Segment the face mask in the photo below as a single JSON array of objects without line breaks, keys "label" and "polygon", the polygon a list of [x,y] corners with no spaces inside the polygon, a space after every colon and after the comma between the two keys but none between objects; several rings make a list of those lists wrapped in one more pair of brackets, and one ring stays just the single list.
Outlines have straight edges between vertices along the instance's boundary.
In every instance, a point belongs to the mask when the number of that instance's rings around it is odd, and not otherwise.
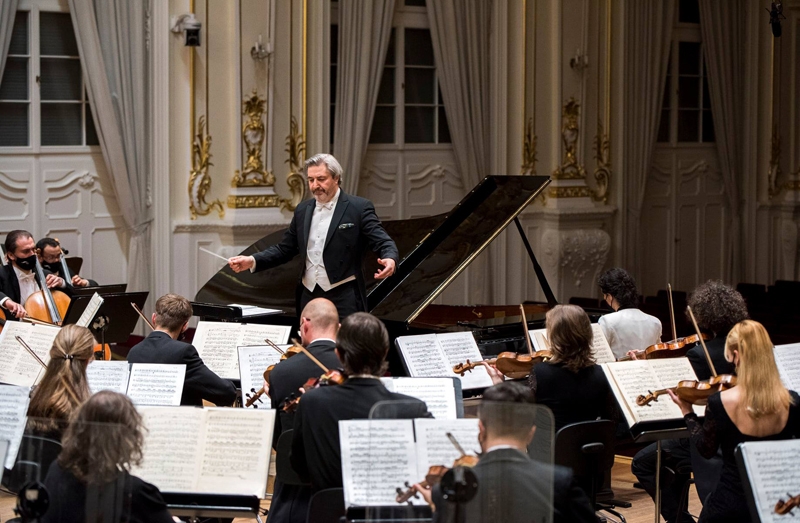
[{"label": "face mask", "polygon": [[61,266],[60,263],[42,263],[42,267],[46,270],[56,274],[60,273]]},{"label": "face mask", "polygon": [[17,258],[13,261],[18,267],[24,270],[34,270],[37,256],[35,254],[25,258]]}]

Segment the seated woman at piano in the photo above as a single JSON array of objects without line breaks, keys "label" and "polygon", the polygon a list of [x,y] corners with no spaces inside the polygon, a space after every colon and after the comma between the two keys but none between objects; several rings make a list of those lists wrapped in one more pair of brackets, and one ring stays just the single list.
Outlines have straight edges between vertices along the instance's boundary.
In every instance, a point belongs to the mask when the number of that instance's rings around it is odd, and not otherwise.
[{"label": "seated woman at piano", "polygon": [[[557,305],[546,314],[547,337],[552,354],[552,359],[533,366],[532,371],[528,378],[528,384],[534,392],[536,403],[548,406],[553,413],[556,431],[569,424],[601,418],[611,419],[614,412],[614,400],[606,378],[600,367],[596,364],[591,352],[593,333],[589,317],[583,309],[574,305]],[[504,377],[499,371],[484,362],[495,384],[501,382]]]},{"label": "seated woman at piano", "polygon": [[63,449],[57,460],[51,465],[44,482],[50,497],[50,505],[41,522],[80,523],[94,521],[172,523],[172,518],[158,488],[129,473],[130,468],[141,460],[143,442],[142,419],[130,399],[125,395],[109,391],[101,391],[90,398],[79,408],[64,435]]},{"label": "seated woman at piano", "polygon": [[774,358],[773,345],[764,327],[758,322],[746,320],[735,325],[728,335],[724,351],[725,358],[736,367],[737,385],[730,389],[715,393],[708,398],[704,421],[700,422],[690,403],[682,400],[670,390],[671,399],[680,407],[691,435],[691,442],[703,457],[710,458],[721,448],[723,465],[719,480],[704,504],[699,521],[703,523],[718,522],[745,522],[751,520],[737,464],[734,458],[734,451],[738,444],[747,441],[792,439],[800,437],[800,396],[784,387]]},{"label": "seated woman at piano", "polygon": [[28,418],[26,433],[33,435],[45,437],[59,441],[70,417],[91,395],[86,375],[86,368],[94,358],[95,338],[88,329],[73,324],[64,326],[56,336],[49,354],[50,359],[42,379],[33,391],[27,414]]}]

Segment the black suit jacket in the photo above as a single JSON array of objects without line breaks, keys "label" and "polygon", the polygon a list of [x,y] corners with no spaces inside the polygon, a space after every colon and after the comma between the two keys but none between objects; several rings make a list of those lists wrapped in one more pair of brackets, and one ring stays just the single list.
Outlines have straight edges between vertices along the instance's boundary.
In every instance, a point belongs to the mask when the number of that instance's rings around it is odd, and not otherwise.
[{"label": "black suit jacket", "polygon": [[[399,254],[394,241],[388,236],[376,214],[372,202],[366,199],[347,194],[341,191],[330,224],[323,251],[323,260],[329,281],[334,284],[355,274],[363,304],[367,304],[365,281],[361,268],[362,260],[367,248],[378,254],[382,258],[391,258],[398,262]],[[300,286],[305,269],[309,233],[316,204],[316,200],[312,198],[298,205],[288,229],[280,243],[254,255],[256,262],[255,270],[260,271],[280,265],[300,254],[302,261],[298,282]]]},{"label": "black suit jacket", "polygon": [[[10,263],[6,265],[0,265],[0,301],[7,297],[16,303],[20,303],[21,297],[21,293],[18,279],[12,266]],[[17,319],[11,314],[5,314],[7,320],[15,321]],[[51,274],[49,270],[44,270],[45,275]],[[38,276],[36,279],[41,288],[41,282],[38,282]],[[53,289],[58,290],[66,291],[66,289]]]},{"label": "black suit jacket", "polygon": [[378,379],[368,378],[351,378],[341,385],[323,387],[311,390],[304,394],[296,412],[290,460],[293,468],[301,477],[310,481],[314,490],[342,487],[342,470],[338,424],[339,420],[368,419],[372,406],[381,401],[399,401],[404,402],[394,418],[404,419],[430,417],[425,403],[418,399],[388,391]]},{"label": "black suit jacket", "polygon": [[[727,334],[719,335],[705,343],[717,374],[735,374],[735,366],[731,363],[725,360],[724,351]],[[712,377],[712,373],[707,361],[702,345],[698,343],[687,352],[687,356],[697,376],[698,380],[706,380]]]},{"label": "black suit jacket", "polygon": [[[549,521],[548,515],[553,512],[553,523],[578,523],[598,521],[586,495],[573,481],[571,470],[564,467],[547,465],[530,459],[520,451],[506,448],[494,450],[482,456],[479,462],[473,469],[478,480],[477,495],[463,506],[458,523],[512,522],[519,523]],[[432,490],[432,498],[436,507],[433,522],[448,523],[454,520],[454,505],[444,499],[438,485]],[[553,483],[553,500],[550,499],[550,483],[551,479]]]},{"label": "black suit jacket", "polygon": [[529,384],[534,391],[535,400],[537,404],[545,405],[552,411],[555,424],[555,431],[569,424],[598,419],[612,419],[615,401],[607,380],[600,366],[594,365],[581,369],[576,373],[567,369],[560,363],[545,362],[533,367],[533,371],[529,377]]},{"label": "black suit jacket", "polygon": [[186,370],[181,405],[189,405],[202,406],[203,398],[219,406],[229,406],[234,402],[236,395],[236,389],[231,381],[219,377],[205,365],[193,345],[172,339],[167,333],[160,331],[153,331],[149,336],[130,350],[126,361],[134,363],[186,364]]}]

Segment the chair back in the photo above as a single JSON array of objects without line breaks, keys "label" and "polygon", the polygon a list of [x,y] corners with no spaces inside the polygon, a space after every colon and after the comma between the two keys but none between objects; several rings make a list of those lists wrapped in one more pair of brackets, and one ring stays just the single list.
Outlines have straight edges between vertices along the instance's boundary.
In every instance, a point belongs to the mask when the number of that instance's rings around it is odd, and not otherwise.
[{"label": "chair back", "polygon": [[563,427],[557,432],[555,440],[554,463],[572,469],[576,481],[585,490],[594,506],[598,488],[601,483],[605,471],[613,466],[614,460],[614,446],[615,424],[608,420],[593,420],[568,425]]},{"label": "chair back", "polygon": [[307,515],[306,523],[339,523],[341,518],[346,515],[343,492],[343,488],[333,488],[319,491],[314,494],[311,499]]},{"label": "chair back", "polygon": [[3,477],[3,484],[8,490],[16,494],[27,483],[33,481],[43,482],[52,462],[56,460],[61,451],[62,446],[59,441],[39,436],[24,434],[19,447],[17,458],[10,472]]},{"label": "chair back", "polygon": [[288,430],[279,436],[276,448],[276,480],[288,485],[307,485],[293,469],[290,462],[290,458],[293,430]]}]

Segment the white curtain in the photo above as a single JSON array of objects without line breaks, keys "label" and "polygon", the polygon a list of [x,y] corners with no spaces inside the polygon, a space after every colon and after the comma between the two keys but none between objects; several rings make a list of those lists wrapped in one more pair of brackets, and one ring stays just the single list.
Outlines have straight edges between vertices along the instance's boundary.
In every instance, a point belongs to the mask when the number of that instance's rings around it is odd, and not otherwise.
[{"label": "white curtain", "polygon": [[428,0],[427,5],[437,73],[445,107],[454,151],[465,189],[469,190],[490,172],[490,138],[489,131],[490,119],[489,86],[490,35],[493,0]]},{"label": "white curtain", "polygon": [[699,0],[700,23],[704,56],[708,74],[708,83],[717,149],[728,209],[730,213],[726,258],[728,262],[724,279],[731,282],[738,282],[742,276],[741,240],[740,183],[742,176],[743,125],[742,110],[744,102],[745,44],[747,4],[745,0],[728,0],[722,4],[716,0]]},{"label": "white curtain", "polygon": [[344,191],[351,194],[357,193],[363,158],[366,152],[377,100],[384,63],[390,39],[395,0],[339,0],[339,52],[337,68],[337,91],[335,104],[333,153],[344,169],[342,184]]},{"label": "white curtain", "polygon": [[150,245],[152,216],[149,132],[151,106],[147,88],[149,80],[147,27],[150,2],[146,0],[69,0],[69,6],[78,44],[88,94],[102,151],[120,209],[128,228],[129,239],[128,260],[128,289],[134,291],[151,289]]},{"label": "white curtain", "polygon": [[2,81],[3,74],[11,39],[18,4],[18,0],[0,0],[0,81]]},{"label": "white curtain", "polygon": [[626,214],[625,226],[626,236],[627,268],[635,274],[642,275],[641,259],[640,218],[645,195],[647,179],[651,169],[653,152],[656,141],[666,78],[676,5],[675,0],[634,0],[625,3],[625,89],[623,94],[624,116],[624,151],[623,168]]}]

